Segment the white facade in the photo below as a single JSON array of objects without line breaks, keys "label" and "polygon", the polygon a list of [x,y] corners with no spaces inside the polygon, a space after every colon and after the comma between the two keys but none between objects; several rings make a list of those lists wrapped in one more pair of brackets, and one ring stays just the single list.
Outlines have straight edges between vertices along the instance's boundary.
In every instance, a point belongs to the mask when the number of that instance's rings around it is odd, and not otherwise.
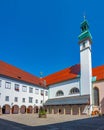
[{"label": "white facade", "polygon": [[[1,84],[0,85],[0,106],[2,107],[6,104],[10,105],[12,107],[14,105],[18,105],[20,107],[23,105],[27,106],[25,107],[31,106],[35,107],[36,106],[42,106],[44,102],[48,99],[48,90],[44,88],[42,88],[38,86],[32,85],[18,81],[12,79],[0,77]],[[16,87],[15,89],[15,84],[18,85],[17,89]],[[30,101],[29,103],[29,99],[30,97]],[[29,91],[30,88],[30,93]],[[42,95],[41,93],[42,90]],[[18,89],[19,86],[19,90]],[[44,91],[44,95],[43,93]],[[24,100],[26,101],[23,101]]]},{"label": "white facade", "polygon": [[[80,79],[78,78],[74,79],[68,81],[65,81],[61,83],[59,83],[52,85],[49,86],[49,99],[56,98],[65,97],[76,96],[80,95]],[[78,88],[79,89],[79,93],[74,94],[70,93],[70,90],[73,88]],[[56,95],[58,91],[61,91],[59,90],[63,91],[64,95],[60,96],[62,95],[58,96]]]},{"label": "white facade", "polygon": [[92,77],[92,67],[91,52],[91,44],[89,40],[85,40],[87,41],[82,41],[84,42],[80,43],[80,59],[81,73],[81,79],[80,77],[81,83],[81,95],[91,94],[92,82],[91,83]]},{"label": "white facade", "polygon": [[[32,85],[28,83],[23,82],[18,80],[7,78],[0,77],[0,106],[2,107],[6,104],[7,104],[12,107],[14,105],[18,105],[19,107],[19,108],[23,105],[27,106],[25,107],[32,106],[32,107],[39,106],[37,107],[43,106],[44,103],[49,99],[54,99],[59,100],[57,98],[71,97],[74,98],[71,96],[76,96],[80,97],[84,95],[90,95],[90,105],[92,105],[92,69],[91,50],[91,38],[86,37],[86,32],[85,30],[83,34],[83,31],[80,36],[80,38],[83,38],[80,41],[80,74],[75,73],[76,75],[77,76],[73,78],[75,79],[70,79],[66,81],[64,81],[57,83],[47,86],[47,89],[36,85]],[[86,29],[87,26],[82,26]],[[89,32],[88,33],[89,35]],[[79,111],[79,108],[78,109]],[[92,109],[91,110],[92,112]]]}]

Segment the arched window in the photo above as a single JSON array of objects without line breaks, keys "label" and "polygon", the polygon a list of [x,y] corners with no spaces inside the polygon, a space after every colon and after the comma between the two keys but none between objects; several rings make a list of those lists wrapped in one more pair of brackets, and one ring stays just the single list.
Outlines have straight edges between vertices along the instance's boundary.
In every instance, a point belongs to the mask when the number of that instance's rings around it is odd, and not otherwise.
[{"label": "arched window", "polygon": [[56,96],[63,96],[64,94],[62,90],[58,90],[60,91],[57,91]]},{"label": "arched window", "polygon": [[75,87],[70,90],[70,94],[75,94],[79,93],[79,89]]},{"label": "arched window", "polygon": [[95,106],[99,106],[99,90],[96,86],[94,89],[94,104]]}]

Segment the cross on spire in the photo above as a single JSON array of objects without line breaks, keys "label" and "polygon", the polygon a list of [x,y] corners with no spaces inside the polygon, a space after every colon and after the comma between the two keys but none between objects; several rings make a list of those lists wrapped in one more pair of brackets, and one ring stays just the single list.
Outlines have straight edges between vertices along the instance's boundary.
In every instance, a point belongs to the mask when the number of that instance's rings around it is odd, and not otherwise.
[{"label": "cross on spire", "polygon": [[86,16],[85,11],[83,16],[84,20],[86,20]]},{"label": "cross on spire", "polygon": [[40,72],[40,78],[42,78],[43,74],[43,72]]}]

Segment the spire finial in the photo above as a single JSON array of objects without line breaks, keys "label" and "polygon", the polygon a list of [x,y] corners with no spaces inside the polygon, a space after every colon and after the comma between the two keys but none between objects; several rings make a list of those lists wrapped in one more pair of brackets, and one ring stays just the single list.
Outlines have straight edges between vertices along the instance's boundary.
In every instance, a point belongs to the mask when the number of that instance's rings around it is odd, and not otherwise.
[{"label": "spire finial", "polygon": [[84,14],[83,18],[84,16],[84,20],[86,20],[86,16]]},{"label": "spire finial", "polygon": [[85,11],[83,15],[84,20],[86,20],[86,16]]}]

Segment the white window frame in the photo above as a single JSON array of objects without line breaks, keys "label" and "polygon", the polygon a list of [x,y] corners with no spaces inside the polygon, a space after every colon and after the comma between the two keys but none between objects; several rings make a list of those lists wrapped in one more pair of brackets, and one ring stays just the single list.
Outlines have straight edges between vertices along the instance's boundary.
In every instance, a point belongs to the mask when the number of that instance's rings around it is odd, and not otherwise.
[{"label": "white window frame", "polygon": [[45,91],[45,96],[48,96],[48,91]]},{"label": "white window frame", "polygon": [[39,89],[37,88],[35,88],[35,94],[39,94]]},{"label": "white window frame", "polygon": [[44,96],[44,90],[41,90],[40,92],[41,96]]},{"label": "white window frame", "polygon": [[33,97],[29,97],[29,103],[33,103]]},{"label": "white window frame", "polygon": [[35,100],[36,104],[38,103],[38,99]]},{"label": "white window frame", "polygon": [[5,85],[6,90],[7,89],[11,89],[11,82],[7,82],[6,80]]},{"label": "white window frame", "polygon": [[31,87],[29,87],[29,93],[33,93],[33,88]]},{"label": "white window frame", "polygon": [[14,84],[14,90],[18,92],[19,92],[20,85],[18,84]]},{"label": "white window frame", "polygon": [[27,86],[22,86],[22,90],[23,92],[27,92]]},{"label": "white window frame", "polygon": [[14,97],[14,102],[18,102],[18,97]]},{"label": "white window frame", "polygon": [[[5,96],[5,101],[9,102],[9,96]],[[7,101],[7,99],[8,99],[8,100]]]},{"label": "white window frame", "polygon": [[26,98],[22,98],[22,102],[25,103],[26,102]]}]

